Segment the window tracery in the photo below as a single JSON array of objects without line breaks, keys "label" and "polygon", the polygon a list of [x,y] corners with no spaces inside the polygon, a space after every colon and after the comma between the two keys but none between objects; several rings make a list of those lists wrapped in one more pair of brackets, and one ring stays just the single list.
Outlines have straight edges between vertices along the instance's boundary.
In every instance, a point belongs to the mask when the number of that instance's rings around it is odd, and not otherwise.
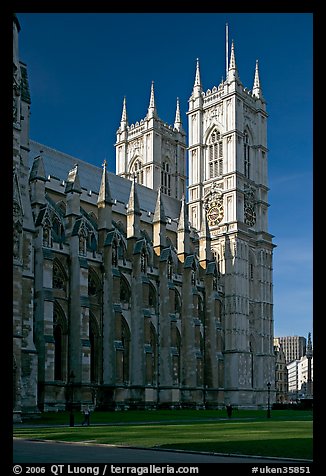
[{"label": "window tracery", "polygon": [[250,153],[250,148],[249,137],[248,132],[245,132],[244,135],[244,173],[245,177],[250,178],[250,158],[251,160]]},{"label": "window tracery", "polygon": [[170,164],[166,161],[165,160],[162,164],[161,177],[161,190],[164,194],[171,195],[171,175]]},{"label": "window tracery", "polygon": [[143,184],[144,182],[144,176],[142,163],[140,159],[136,159],[131,168],[130,171],[131,176],[135,177],[136,182],[140,184]]},{"label": "window tracery", "polygon": [[221,137],[221,133],[215,129],[210,136],[209,140],[208,149],[208,178],[212,178],[220,176],[223,174],[223,141]]},{"label": "window tracery", "polygon": [[56,260],[53,263],[53,273],[52,284],[53,288],[65,290],[66,288],[66,279],[64,274],[61,268]]}]

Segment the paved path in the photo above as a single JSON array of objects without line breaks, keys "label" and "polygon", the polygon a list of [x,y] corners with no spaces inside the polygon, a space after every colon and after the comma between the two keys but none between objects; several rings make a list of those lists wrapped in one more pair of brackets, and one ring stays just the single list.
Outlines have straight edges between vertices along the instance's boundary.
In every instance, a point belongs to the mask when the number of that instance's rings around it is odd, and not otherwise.
[{"label": "paved path", "polygon": [[307,462],[284,459],[252,457],[239,456],[217,455],[177,451],[140,449],[136,448],[125,448],[107,445],[53,442],[47,441],[36,441],[13,438],[13,463],[54,463],[58,464],[69,463],[104,463],[127,464],[146,464],[144,463],[171,464],[222,463],[256,463],[277,464],[282,463],[304,465],[308,464]]}]

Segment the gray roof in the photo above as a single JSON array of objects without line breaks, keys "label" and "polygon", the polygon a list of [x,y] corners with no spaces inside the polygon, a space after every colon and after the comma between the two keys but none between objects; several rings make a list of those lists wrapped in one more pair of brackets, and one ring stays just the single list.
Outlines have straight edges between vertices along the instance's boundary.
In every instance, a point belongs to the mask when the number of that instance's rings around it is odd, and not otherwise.
[{"label": "gray roof", "polygon": [[[44,164],[45,176],[50,176],[61,181],[66,181],[70,170],[78,163],[78,172],[81,188],[98,194],[99,192],[102,175],[102,168],[86,162],[64,153],[51,148],[35,141],[30,140],[30,169],[32,168],[33,160],[36,156],[39,156],[42,149],[42,155]],[[112,199],[122,203],[127,204],[129,200],[130,191],[132,182],[129,180],[108,171],[108,176]],[[136,184],[140,206],[143,211],[154,213],[157,199],[157,191],[151,189],[141,185]],[[175,198],[164,195],[164,206],[166,216],[173,220],[178,219],[180,214],[181,202]]]}]

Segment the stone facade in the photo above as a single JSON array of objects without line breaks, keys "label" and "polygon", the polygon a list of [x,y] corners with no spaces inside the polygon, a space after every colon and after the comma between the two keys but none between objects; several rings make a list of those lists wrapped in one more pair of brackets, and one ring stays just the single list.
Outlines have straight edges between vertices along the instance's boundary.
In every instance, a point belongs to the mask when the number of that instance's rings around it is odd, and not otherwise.
[{"label": "stone facade", "polygon": [[125,99],[116,144],[117,174],[109,173],[105,162],[101,169],[31,140],[28,133],[30,104],[26,66],[19,61],[18,48],[19,23],[15,17],[14,24],[14,219],[14,310],[14,414],[18,420],[21,414],[87,405],[102,409],[164,407],[192,407],[217,408],[229,403],[239,407],[256,408],[267,406],[267,382],[274,383],[272,276],[272,238],[267,229],[267,174],[266,111],[260,85],[257,63],[252,93],[243,88],[238,76],[232,44],[228,77],[218,86],[203,94],[197,62],[194,88],[189,103],[189,202],[185,199],[186,136],[181,123],[178,100],[174,126],[168,126],[159,119],[156,109],[153,83],[147,117],[129,127]]}]

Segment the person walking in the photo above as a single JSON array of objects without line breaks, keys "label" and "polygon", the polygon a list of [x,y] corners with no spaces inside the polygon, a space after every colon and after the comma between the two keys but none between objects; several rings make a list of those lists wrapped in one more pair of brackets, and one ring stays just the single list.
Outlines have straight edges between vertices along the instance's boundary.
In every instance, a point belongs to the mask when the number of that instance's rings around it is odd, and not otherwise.
[{"label": "person walking", "polygon": [[82,422],[82,426],[87,425],[85,426],[89,426],[90,424],[90,410],[88,406],[84,409],[83,414],[84,412],[84,421]]},{"label": "person walking", "polygon": [[232,414],[232,406],[231,404],[227,404],[226,407],[228,418],[231,418]]}]

